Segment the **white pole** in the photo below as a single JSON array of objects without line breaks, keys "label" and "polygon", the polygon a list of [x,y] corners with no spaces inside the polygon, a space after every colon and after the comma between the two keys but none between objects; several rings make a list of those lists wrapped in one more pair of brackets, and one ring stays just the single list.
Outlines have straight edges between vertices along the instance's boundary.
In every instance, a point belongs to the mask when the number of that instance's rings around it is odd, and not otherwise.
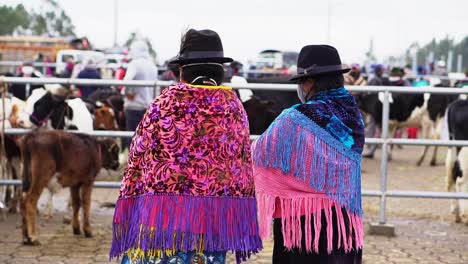
[{"label": "white pole", "polygon": [[117,43],[118,27],[118,0],[114,0],[114,44],[113,42],[114,47],[117,47]]},{"label": "white pole", "polygon": [[462,54],[458,54],[457,59],[457,72],[463,72],[462,66],[463,56]]},{"label": "white pole", "polygon": [[328,0],[328,6],[327,11],[328,15],[327,18],[327,40],[326,38],[327,44],[331,44],[331,12],[332,5],[331,1],[333,0]]},{"label": "white pole", "polygon": [[448,73],[452,72],[452,68],[453,56],[453,52],[451,49],[448,53],[447,64],[447,73]]},{"label": "white pole", "polygon": [[432,74],[432,71],[430,67],[433,62],[434,64],[434,53],[432,50],[429,54],[428,61],[428,74]]},{"label": "white pole", "polygon": [[417,48],[415,48],[413,49],[412,64],[412,70],[414,75],[417,75],[417,55],[418,51]]}]

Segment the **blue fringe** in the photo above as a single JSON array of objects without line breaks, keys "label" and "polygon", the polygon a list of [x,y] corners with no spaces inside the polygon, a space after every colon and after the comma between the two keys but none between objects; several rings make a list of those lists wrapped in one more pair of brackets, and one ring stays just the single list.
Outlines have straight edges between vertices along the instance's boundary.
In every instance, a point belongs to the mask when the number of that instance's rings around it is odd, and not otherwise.
[{"label": "blue fringe", "polygon": [[[295,109],[287,109],[273,122],[265,133],[260,136],[256,143],[256,150],[253,154],[254,164],[268,168],[280,169],[283,173],[292,175],[318,191],[325,192],[328,196],[343,205],[353,213],[362,215],[361,196],[361,155],[346,146],[313,121]],[[292,152],[296,154],[293,160]]]}]

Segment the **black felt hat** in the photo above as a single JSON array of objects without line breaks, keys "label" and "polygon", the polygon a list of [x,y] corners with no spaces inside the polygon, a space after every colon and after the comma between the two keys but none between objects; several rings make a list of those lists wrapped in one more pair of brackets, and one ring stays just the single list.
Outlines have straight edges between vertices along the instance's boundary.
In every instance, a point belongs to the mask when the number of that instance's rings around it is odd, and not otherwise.
[{"label": "black felt hat", "polygon": [[327,45],[309,45],[302,48],[299,54],[297,65],[297,74],[288,80],[292,81],[296,81],[304,77],[308,77],[320,75],[331,74],[344,73],[348,72],[351,68],[342,65],[338,52],[334,47]]},{"label": "black felt hat", "polygon": [[234,60],[228,57],[224,57],[223,45],[219,36],[215,31],[209,30],[201,30],[190,29],[186,33],[183,39],[182,38],[179,54],[172,60],[168,63],[182,65],[193,63],[213,62],[214,63],[226,63],[231,62]]}]

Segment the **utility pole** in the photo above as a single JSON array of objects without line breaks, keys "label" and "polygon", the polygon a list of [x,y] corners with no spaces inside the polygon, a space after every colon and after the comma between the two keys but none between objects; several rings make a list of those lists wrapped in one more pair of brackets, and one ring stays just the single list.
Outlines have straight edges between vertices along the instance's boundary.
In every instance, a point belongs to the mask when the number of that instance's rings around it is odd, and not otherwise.
[{"label": "utility pole", "polygon": [[331,44],[331,21],[332,5],[331,1],[333,0],[328,0],[328,4],[327,13],[328,13],[327,20],[327,39],[326,37],[327,44]]},{"label": "utility pole", "polygon": [[457,72],[463,72],[462,66],[463,56],[462,54],[458,54],[457,59]]},{"label": "utility pole", "polygon": [[448,73],[452,72],[453,56],[453,50],[449,50],[447,60],[446,67],[447,73]]},{"label": "utility pole", "polygon": [[114,44],[113,42],[114,47],[117,47],[117,43],[118,27],[118,0],[114,0]]}]

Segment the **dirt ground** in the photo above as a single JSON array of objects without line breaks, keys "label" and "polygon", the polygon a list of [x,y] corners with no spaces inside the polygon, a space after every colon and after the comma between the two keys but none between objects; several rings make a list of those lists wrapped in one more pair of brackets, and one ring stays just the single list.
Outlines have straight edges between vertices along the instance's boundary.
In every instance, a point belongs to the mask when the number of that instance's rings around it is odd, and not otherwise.
[{"label": "dirt ground", "polygon": [[[468,263],[468,226],[454,223],[449,211],[449,201],[440,199],[388,198],[387,207],[387,215],[388,223],[393,224],[396,230],[396,237],[391,238],[379,236],[365,235],[364,263]],[[102,189],[94,189],[92,199],[92,224],[95,236],[90,239],[73,235],[70,226],[62,223],[68,197],[68,190],[63,190],[54,197],[55,214],[51,219],[38,221],[40,246],[32,247],[21,245],[20,219],[18,215],[9,215],[6,221],[0,222],[0,263],[108,263],[108,253],[111,241],[111,225],[113,209],[107,206],[117,201],[118,190]],[[388,176],[388,190],[445,191],[445,172],[444,165],[446,148],[440,148],[438,154],[438,166],[432,167],[428,165],[429,156],[420,168],[415,165],[422,147],[403,146],[403,149],[394,149],[393,160],[389,163]],[[367,190],[379,190],[380,180],[379,150],[374,160],[363,159],[362,189]],[[375,197],[363,197],[364,219],[366,225],[377,220],[379,208],[379,200]],[[271,263],[272,244],[269,240],[264,242],[265,249],[258,255],[253,257],[248,263]],[[101,172],[97,180],[119,180],[123,171],[115,173]],[[45,191],[39,203],[39,209],[44,208],[47,195]],[[231,255],[227,263],[235,263]]]}]

